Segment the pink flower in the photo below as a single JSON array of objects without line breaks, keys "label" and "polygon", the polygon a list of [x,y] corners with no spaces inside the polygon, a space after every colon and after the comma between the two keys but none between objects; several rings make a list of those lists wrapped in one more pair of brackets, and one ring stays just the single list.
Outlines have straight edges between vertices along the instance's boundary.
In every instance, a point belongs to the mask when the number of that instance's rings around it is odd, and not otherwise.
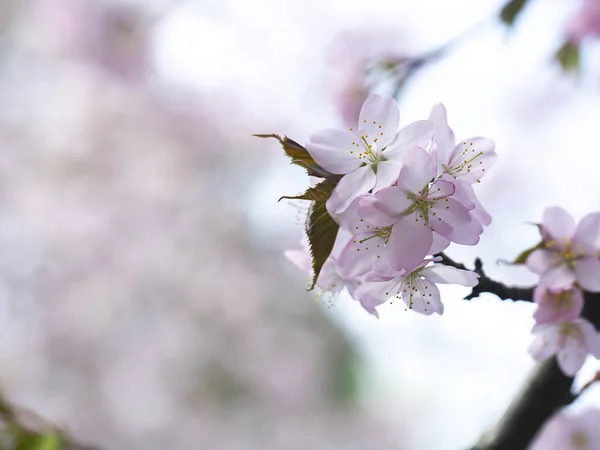
[{"label": "pink flower", "polygon": [[580,314],[583,308],[584,302],[583,294],[580,289],[574,287],[566,290],[551,290],[541,286],[537,286],[534,291],[534,300],[538,307],[533,316],[537,323],[558,322],[568,321],[576,319]]},{"label": "pink flower", "polygon": [[408,308],[424,315],[436,313],[441,315],[444,309],[439,290],[435,284],[458,284],[471,287],[478,285],[479,275],[473,272],[457,269],[453,267],[437,264],[426,266],[430,261],[424,261],[422,266],[409,273],[401,274],[392,278],[377,276],[370,277],[372,281],[365,281],[355,292],[355,298],[359,300],[365,309],[373,310],[391,298],[402,299]]},{"label": "pink flower", "polygon": [[[372,224],[358,215],[358,205],[359,201],[355,200],[345,212],[339,218],[345,229],[354,233],[340,252],[338,259],[338,266],[341,275],[347,278],[365,275],[373,271],[379,275],[390,277],[397,275],[397,271],[390,265],[388,246],[392,226],[379,226]],[[451,242],[434,232],[433,242],[427,254],[435,254],[445,250]],[[375,201],[376,197],[370,194],[366,194],[359,199],[364,206]]]},{"label": "pink flower", "polygon": [[329,56],[329,68],[327,79],[327,93],[332,96],[335,105],[342,118],[344,124],[352,128],[357,122],[361,108],[369,93],[372,77],[369,73],[369,67],[381,61],[403,59],[403,55],[398,51],[402,49],[403,39],[397,33],[397,29],[383,30],[379,28],[367,27],[369,28],[347,30],[339,34],[332,43]]},{"label": "pink flower", "polygon": [[534,251],[528,258],[527,267],[532,271],[540,276],[540,284],[549,288],[567,288],[576,282],[585,290],[592,292],[600,292],[600,260],[598,256],[600,249],[600,213],[589,214],[582,219],[577,226],[571,215],[563,209],[558,207],[552,207],[544,211],[541,229],[545,248]]},{"label": "pink flower", "polygon": [[442,179],[455,181],[456,190],[454,197],[466,207],[483,226],[491,224],[491,218],[480,203],[477,198],[471,184],[480,181],[497,159],[497,155],[494,150],[495,144],[493,140],[487,138],[477,137],[467,139],[456,145],[454,134],[447,121],[447,113],[443,104],[436,104],[432,109],[429,118],[434,127],[434,143],[431,154],[436,158],[438,165],[438,174],[442,175]]},{"label": "pink flower", "polygon": [[361,110],[358,128],[347,131],[327,129],[318,132],[311,136],[306,148],[318,164],[331,173],[345,175],[338,183],[327,203],[328,210],[334,214],[342,214],[355,199],[371,190],[375,192],[392,184],[397,179],[404,155],[412,148],[419,145],[425,146],[431,141],[433,132],[431,123],[427,121],[415,122],[398,131],[399,121],[399,109],[393,98],[372,94],[365,102]]},{"label": "pink flower", "polygon": [[578,44],[587,36],[593,36],[600,37],[600,1],[596,0],[586,0],[576,16],[569,22],[567,29],[567,33],[571,42]]},{"label": "pink flower", "polygon": [[453,183],[441,180],[431,182],[436,176],[435,164],[429,155],[422,148],[414,148],[406,157],[396,185],[379,191],[371,198],[362,198],[359,203],[359,215],[372,224],[381,227],[392,227],[388,243],[389,261],[393,269],[411,271],[419,266],[432,247],[434,240],[434,232],[451,241],[462,244],[473,245],[477,243],[483,230],[481,226],[461,203],[451,197],[455,190]]},{"label": "pink flower", "polygon": [[530,450],[600,450],[600,411],[599,409],[588,409],[575,415],[569,415],[562,412],[556,414],[546,422],[531,446]]},{"label": "pink flower", "polygon": [[536,336],[528,351],[535,360],[544,360],[556,354],[558,364],[563,372],[569,376],[574,376],[584,363],[587,355],[591,354],[600,359],[600,336],[591,323],[584,319],[580,318],[575,320],[556,323],[539,323],[534,326],[532,332]]}]

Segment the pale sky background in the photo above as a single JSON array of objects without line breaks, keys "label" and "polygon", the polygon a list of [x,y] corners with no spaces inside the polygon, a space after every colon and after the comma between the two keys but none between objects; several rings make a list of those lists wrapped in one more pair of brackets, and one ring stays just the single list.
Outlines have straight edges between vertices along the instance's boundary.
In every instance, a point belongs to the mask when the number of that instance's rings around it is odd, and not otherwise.
[{"label": "pale sky background", "polygon": [[[482,28],[443,60],[425,69],[407,85],[400,104],[403,123],[427,117],[433,103],[445,103],[451,124],[458,139],[481,135],[496,139],[499,161],[479,188],[480,199],[494,218],[477,247],[452,246],[448,254],[469,265],[477,255],[483,259],[488,274],[509,284],[532,284],[536,279],[524,269],[497,265],[496,260],[513,258],[522,250],[537,243],[536,230],[525,222],[539,221],[545,206],[561,205],[578,218],[600,208],[600,179],[596,171],[600,158],[596,137],[600,116],[600,53],[596,47],[586,52],[585,75],[578,81],[563,76],[549,60],[561,41],[561,29],[578,4],[575,0],[534,0],[511,33],[493,21],[503,1],[459,0],[390,1],[386,0],[254,0],[203,1],[184,4],[162,23],[157,39],[156,62],[161,72],[174,80],[223,96],[223,103],[232,92],[244,99],[247,110],[239,112],[255,123],[257,133],[277,132],[304,143],[311,132],[340,125],[323,81],[329,45],[339,32],[349,29],[396,30],[402,38],[397,50],[415,51],[429,49],[482,22]],[[330,311],[331,319],[341,324],[372,365],[365,400],[393,419],[408,420],[413,434],[411,449],[465,449],[498,420],[534,363],[526,351],[531,339],[533,305],[502,302],[490,294],[470,302],[460,300],[469,290],[450,287],[442,290],[446,309],[444,316],[424,317],[397,307],[382,307],[380,320],[374,319],[345,297]],[[249,194],[248,218],[258,240],[277,249],[292,246],[300,239],[301,228],[295,225],[295,211],[276,198],[302,190],[307,183],[302,170],[290,166],[275,142],[265,142],[265,152],[272,153],[272,165],[257,175],[258,187]],[[600,365],[597,361],[588,361],[577,383],[582,384]],[[594,387],[582,402],[600,405],[600,387]]]}]

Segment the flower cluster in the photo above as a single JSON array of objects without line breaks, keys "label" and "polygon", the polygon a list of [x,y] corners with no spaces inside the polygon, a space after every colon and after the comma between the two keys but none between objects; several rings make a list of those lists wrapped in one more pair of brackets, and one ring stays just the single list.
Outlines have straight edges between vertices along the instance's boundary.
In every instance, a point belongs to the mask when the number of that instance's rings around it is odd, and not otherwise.
[{"label": "flower cluster", "polygon": [[600,335],[589,321],[580,317],[584,304],[584,297],[582,289],[589,292],[600,292],[600,217],[600,213],[589,214],[576,225],[572,216],[562,208],[555,207],[545,209],[540,227],[542,241],[536,250],[531,253],[527,259],[527,267],[541,278],[534,292],[534,301],[538,305],[534,317],[536,321],[533,331],[535,338],[529,350],[530,354],[538,361],[556,355],[559,366],[566,375],[573,376],[582,366],[589,353],[600,359]]},{"label": "flower cluster", "polygon": [[408,308],[426,315],[444,312],[437,283],[455,283],[473,287],[478,281],[478,274],[438,264],[435,255],[445,250],[451,242],[467,245],[477,244],[485,226],[491,222],[491,218],[478,201],[472,185],[478,183],[495,161],[494,142],[488,138],[477,137],[455,142],[454,134],[448,125],[444,105],[434,105],[428,120],[417,121],[399,129],[399,109],[393,98],[371,94],[362,107],[357,126],[344,130],[325,129],[312,135],[305,149],[319,167],[336,177],[337,182],[326,202],[326,210],[339,227],[334,247],[317,280],[317,284],[323,291],[336,292],[345,286],[369,313],[377,315],[376,307],[393,298],[402,299]]}]

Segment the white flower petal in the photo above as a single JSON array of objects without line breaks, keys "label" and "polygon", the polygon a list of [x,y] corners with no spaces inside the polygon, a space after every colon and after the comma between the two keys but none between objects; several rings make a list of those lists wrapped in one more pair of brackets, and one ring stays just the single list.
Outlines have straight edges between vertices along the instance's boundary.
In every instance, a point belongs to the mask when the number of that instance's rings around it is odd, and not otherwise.
[{"label": "white flower petal", "polygon": [[376,181],[376,177],[371,166],[363,166],[344,176],[338,183],[327,202],[327,210],[337,214],[342,214],[350,205],[354,200],[372,189]]},{"label": "white flower petal", "polygon": [[432,109],[428,120],[432,122],[434,128],[435,150],[438,156],[438,163],[447,164],[449,161],[451,152],[455,146],[455,137],[452,130],[448,125],[446,107],[442,104],[436,104]]},{"label": "white flower petal", "polygon": [[550,208],[546,208],[543,213],[542,224],[544,231],[549,234],[551,238],[560,241],[564,239],[572,240],[576,227],[575,219],[565,210],[559,207],[552,207]]},{"label": "white flower petal", "polygon": [[434,177],[436,173],[434,164],[431,158],[427,152],[421,148],[416,147],[407,154],[404,160],[404,165],[401,170],[398,180],[398,186],[404,190],[416,194],[423,190]]},{"label": "white flower petal", "polygon": [[416,312],[426,315],[430,315],[434,313],[443,314],[444,310],[444,306],[441,300],[439,290],[435,284],[427,280],[422,280],[417,278],[412,285],[408,286],[407,292],[402,292],[402,297],[408,308]]},{"label": "white flower petal", "polygon": [[376,94],[371,94],[364,103],[359,116],[358,133],[359,136],[364,136],[369,144],[376,143],[378,148],[384,148],[393,140],[398,130],[399,124],[399,109],[394,99],[387,96],[383,97]]},{"label": "white flower petal", "polygon": [[382,154],[389,160],[393,160],[400,164],[409,151],[416,147],[427,148],[432,140],[433,134],[433,124],[426,120],[420,120],[412,123],[406,126],[399,131],[392,142],[383,150]]},{"label": "white flower petal", "polygon": [[[335,174],[346,174],[358,168],[363,162],[357,157],[364,147],[364,144],[358,142],[358,137],[353,133],[346,131],[330,129],[324,129],[310,136],[310,141],[305,148],[317,163],[326,170]],[[359,143],[359,147],[355,146]]]}]

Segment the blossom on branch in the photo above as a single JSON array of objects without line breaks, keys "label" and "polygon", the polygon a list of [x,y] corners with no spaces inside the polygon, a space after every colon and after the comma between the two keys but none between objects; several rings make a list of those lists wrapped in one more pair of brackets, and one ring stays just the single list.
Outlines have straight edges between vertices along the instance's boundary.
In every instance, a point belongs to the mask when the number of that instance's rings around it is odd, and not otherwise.
[{"label": "blossom on branch", "polygon": [[327,203],[327,209],[331,212],[339,214],[344,212],[355,198],[370,191],[375,192],[392,184],[397,179],[403,158],[409,150],[417,146],[427,146],[431,140],[433,132],[431,123],[427,121],[417,121],[398,131],[399,123],[399,109],[392,97],[382,97],[378,95],[371,95],[365,102],[361,110],[357,129],[351,128],[347,131],[326,129],[312,135],[306,149],[319,165],[333,174],[345,175],[338,183]]},{"label": "blossom on branch", "polygon": [[559,207],[553,207],[545,209],[540,227],[543,241],[542,247],[532,252],[527,259],[527,267],[532,271],[540,276],[540,285],[553,289],[568,288],[575,283],[585,290],[592,292],[600,292],[600,236],[600,213],[594,213],[586,215],[577,225],[570,213]]},{"label": "blossom on branch", "polygon": [[533,316],[537,323],[542,323],[568,321],[575,319],[580,315],[583,308],[584,302],[583,294],[580,289],[573,287],[569,289],[552,290],[542,286],[537,286],[534,291],[534,301],[537,305],[537,309]]},{"label": "blossom on branch", "polygon": [[455,197],[464,204],[481,224],[486,226],[491,223],[491,217],[479,202],[471,185],[475,183],[480,183],[483,177],[495,162],[497,158],[494,141],[488,138],[476,137],[464,140],[456,144],[453,130],[448,125],[446,108],[441,104],[437,104],[432,109],[429,119],[433,124],[435,138],[432,152],[438,164],[438,174],[445,180],[451,180],[455,186]]},{"label": "blossom on branch", "polygon": [[469,287],[477,286],[479,275],[471,271],[462,270],[440,264],[426,265],[431,261],[424,261],[421,266],[410,272],[400,272],[396,277],[387,277],[373,274],[370,281],[364,282],[356,291],[355,296],[367,310],[373,309],[391,299],[401,299],[406,304],[406,308],[425,315],[436,313],[441,315],[444,309],[439,290],[436,284],[457,284]]},{"label": "blossom on branch", "polygon": [[534,340],[529,349],[530,354],[538,361],[543,360],[555,355],[559,366],[564,373],[569,376],[574,376],[583,365],[588,354],[600,359],[600,335],[589,321],[579,318],[574,320],[555,323],[539,323],[534,326],[532,332],[535,336]]},{"label": "blossom on branch", "polygon": [[392,186],[375,193],[374,198],[364,197],[359,204],[359,215],[372,224],[378,226],[391,226],[391,233],[388,246],[391,254],[389,259],[393,269],[410,271],[419,266],[431,249],[434,233],[454,242],[472,245],[476,244],[483,230],[480,223],[472,217],[466,207],[452,197],[455,191],[454,183],[442,180],[430,181],[435,179],[435,164],[426,151],[417,147],[406,156],[405,163],[400,172],[396,186]]},{"label": "blossom on branch", "polygon": [[445,250],[450,244],[477,245],[484,228],[491,220],[476,198],[471,184],[478,182],[495,161],[494,142],[486,138],[472,138],[457,145],[447,123],[444,105],[435,105],[429,120],[416,121],[399,130],[399,109],[393,98],[373,94],[367,98],[361,109],[358,127],[347,131],[326,129],[312,135],[305,148],[286,137],[266,133],[258,137],[277,137],[294,164],[301,162],[311,176],[324,179],[299,196],[286,198],[311,201],[305,229],[307,241],[304,253],[288,252],[287,256],[313,275],[313,283],[323,291],[335,295],[345,288],[370,313],[377,316],[377,306],[395,298],[403,299],[407,308],[426,315],[443,313],[444,309],[436,283],[450,283],[473,287],[478,283],[479,274],[435,263],[440,259],[435,255]]}]

